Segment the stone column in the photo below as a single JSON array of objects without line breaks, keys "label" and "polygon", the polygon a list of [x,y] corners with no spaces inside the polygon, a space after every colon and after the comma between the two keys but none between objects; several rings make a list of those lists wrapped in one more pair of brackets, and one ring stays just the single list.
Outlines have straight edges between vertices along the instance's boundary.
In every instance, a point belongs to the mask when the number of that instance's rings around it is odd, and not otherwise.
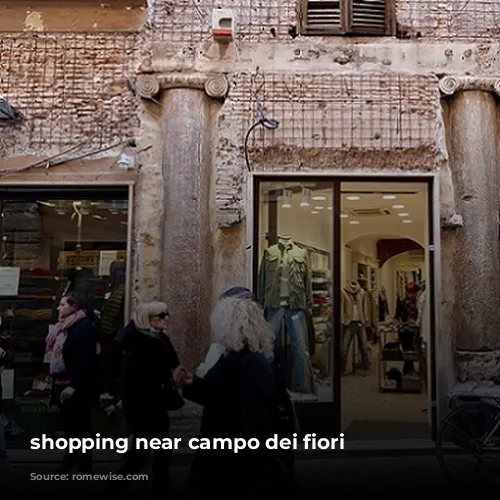
[{"label": "stone column", "polygon": [[162,167],[164,190],[164,199],[162,259],[159,267],[161,296],[168,304],[171,314],[171,330],[172,338],[182,357],[182,362],[191,368],[201,361],[210,340],[209,316],[211,311],[213,259],[212,227],[210,209],[211,185],[214,180],[212,173],[213,140],[218,107],[215,101],[224,97],[228,89],[227,80],[222,76],[176,74],[172,75],[143,75],[137,83],[141,94],[161,95],[156,98],[161,105],[161,120],[163,132],[163,149]]},{"label": "stone column", "polygon": [[443,247],[443,257],[448,255],[449,259],[443,260],[444,273],[453,272],[454,304],[452,321],[457,377],[460,382],[477,382],[490,379],[500,372],[500,285],[499,198],[497,105],[494,94],[500,87],[497,81],[448,77],[440,82],[441,91],[450,96],[449,127],[450,162],[457,205],[456,210],[463,218],[463,227],[457,229],[451,242],[449,237],[442,239],[450,248],[450,253]]}]

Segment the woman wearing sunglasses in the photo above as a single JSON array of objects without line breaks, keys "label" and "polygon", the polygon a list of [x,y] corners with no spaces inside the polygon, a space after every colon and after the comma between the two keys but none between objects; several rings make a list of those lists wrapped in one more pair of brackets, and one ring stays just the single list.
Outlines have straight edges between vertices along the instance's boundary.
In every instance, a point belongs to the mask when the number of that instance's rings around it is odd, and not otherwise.
[{"label": "woman wearing sunglasses", "polygon": [[[141,438],[151,439],[156,437],[165,438],[169,436],[169,411],[178,409],[185,404],[175,386],[174,378],[182,368],[177,354],[167,334],[169,315],[166,304],[162,302],[141,303],[136,309],[133,320],[121,333],[117,339],[124,351],[122,388],[124,414],[134,439]],[[168,468],[171,456],[171,450],[155,450],[152,475],[154,493],[162,495],[168,492]],[[136,449],[135,442],[130,445],[124,464],[117,473],[123,475],[139,473],[148,463],[149,449]]]}]

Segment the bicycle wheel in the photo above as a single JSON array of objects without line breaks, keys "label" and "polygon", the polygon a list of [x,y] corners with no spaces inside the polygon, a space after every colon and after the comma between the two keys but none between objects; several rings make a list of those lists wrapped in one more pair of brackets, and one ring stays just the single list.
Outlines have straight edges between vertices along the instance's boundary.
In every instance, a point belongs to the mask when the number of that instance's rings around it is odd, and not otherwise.
[{"label": "bicycle wheel", "polygon": [[492,445],[484,441],[485,435],[493,428],[493,424],[486,413],[480,409],[479,404],[467,404],[450,412],[442,421],[436,440],[436,452],[438,461],[442,471],[446,474],[451,481],[457,485],[466,484],[480,484],[484,486],[490,483],[498,477],[498,465],[491,467],[492,458],[498,458],[499,454],[488,450]]}]

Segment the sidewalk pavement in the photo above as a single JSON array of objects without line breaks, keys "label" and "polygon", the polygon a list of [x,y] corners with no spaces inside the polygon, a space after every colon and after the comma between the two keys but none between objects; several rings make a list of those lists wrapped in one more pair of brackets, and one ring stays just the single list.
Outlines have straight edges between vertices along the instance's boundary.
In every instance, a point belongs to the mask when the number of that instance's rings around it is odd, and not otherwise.
[{"label": "sidewalk pavement", "polygon": [[[463,489],[454,488],[440,470],[434,456],[384,457],[342,457],[341,452],[336,458],[301,461],[297,465],[297,475],[298,485],[296,498],[304,498],[319,494],[348,494],[352,497],[357,494],[393,494],[398,497],[422,499],[422,495],[464,493]],[[52,498],[76,499],[109,496],[111,485],[111,481],[102,477],[92,480],[67,482],[61,481],[50,481],[35,474],[46,475],[53,473],[57,465],[45,463],[29,464],[11,464],[9,476],[10,480],[7,496],[0,494],[3,499],[25,498],[36,493],[38,499],[50,494]],[[123,494],[120,492],[120,500],[139,497],[143,500],[150,497],[150,487],[147,481],[136,480],[128,485]],[[171,467],[170,474],[174,486],[181,489],[188,473],[188,466],[175,464]],[[94,465],[93,474],[106,474],[116,471],[118,464],[107,463]],[[237,492],[228,492],[233,498],[237,496]],[[224,496],[224,485],[221,485],[221,496]],[[150,475],[150,467],[143,472]],[[472,492],[477,493],[479,489],[473,488]]]}]

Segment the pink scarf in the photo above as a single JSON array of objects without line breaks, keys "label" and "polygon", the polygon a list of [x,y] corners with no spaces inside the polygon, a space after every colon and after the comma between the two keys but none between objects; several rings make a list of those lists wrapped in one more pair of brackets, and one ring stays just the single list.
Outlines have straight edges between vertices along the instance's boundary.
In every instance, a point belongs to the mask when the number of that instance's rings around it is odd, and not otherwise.
[{"label": "pink scarf", "polygon": [[50,375],[55,375],[64,373],[65,369],[65,365],[63,357],[63,348],[67,337],[68,329],[77,322],[87,316],[84,310],[79,310],[66,318],[59,323],[58,324],[55,330],[46,337],[46,351],[49,355],[50,369]]}]

